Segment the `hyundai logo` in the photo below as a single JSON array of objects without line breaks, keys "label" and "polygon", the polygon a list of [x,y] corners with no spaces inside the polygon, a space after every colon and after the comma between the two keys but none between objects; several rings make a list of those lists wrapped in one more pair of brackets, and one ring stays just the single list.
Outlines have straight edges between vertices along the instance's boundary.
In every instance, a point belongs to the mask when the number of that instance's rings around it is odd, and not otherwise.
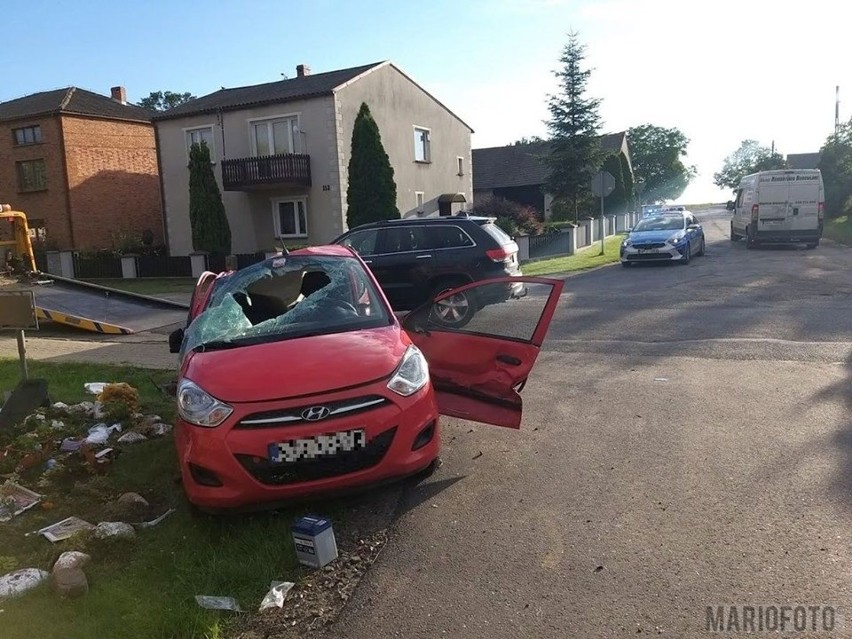
[{"label": "hyundai logo", "polygon": [[327,406],[313,406],[302,411],[301,415],[304,420],[309,421],[318,421],[326,418],[330,415],[331,411]]}]

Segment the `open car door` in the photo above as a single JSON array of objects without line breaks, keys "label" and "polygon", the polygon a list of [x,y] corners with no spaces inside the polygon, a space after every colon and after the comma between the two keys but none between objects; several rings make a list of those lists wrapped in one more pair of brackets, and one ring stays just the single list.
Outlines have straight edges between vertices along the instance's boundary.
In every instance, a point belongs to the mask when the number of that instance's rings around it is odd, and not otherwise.
[{"label": "open car door", "polygon": [[532,369],[550,324],[563,287],[561,280],[531,277],[511,277],[475,282],[438,295],[432,302],[417,309],[404,318],[402,326],[426,357],[440,412],[445,415],[510,428],[520,428],[522,413],[521,391]]}]

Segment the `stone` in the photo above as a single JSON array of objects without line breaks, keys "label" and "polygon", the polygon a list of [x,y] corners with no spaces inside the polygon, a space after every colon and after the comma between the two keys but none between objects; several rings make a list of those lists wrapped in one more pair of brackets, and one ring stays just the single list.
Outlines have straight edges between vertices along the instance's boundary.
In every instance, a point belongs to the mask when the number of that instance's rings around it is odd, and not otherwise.
[{"label": "stone", "polygon": [[149,506],[149,502],[143,497],[137,493],[133,492],[128,492],[121,495],[117,500],[118,504],[125,506],[138,506],[145,507]]},{"label": "stone", "polygon": [[40,585],[49,579],[50,575],[45,571],[34,568],[23,568],[4,575],[0,577],[0,599],[8,597],[13,597],[18,596]]},{"label": "stone", "polygon": [[95,538],[100,539],[134,539],[136,535],[135,529],[129,524],[122,522],[100,522],[96,527],[94,533]]},{"label": "stone", "polygon": [[55,563],[52,572],[52,579],[54,588],[61,597],[73,598],[83,596],[88,593],[89,589],[87,578],[83,570],[84,566],[88,564],[91,559],[90,555],[76,551],[63,552]]}]

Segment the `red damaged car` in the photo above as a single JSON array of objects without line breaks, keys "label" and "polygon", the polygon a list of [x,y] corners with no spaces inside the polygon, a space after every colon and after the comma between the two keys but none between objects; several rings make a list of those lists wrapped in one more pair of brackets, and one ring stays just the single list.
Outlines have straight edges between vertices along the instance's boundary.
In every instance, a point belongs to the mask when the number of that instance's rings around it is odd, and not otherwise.
[{"label": "red damaged car", "polygon": [[[298,250],[228,274],[202,276],[194,293],[189,325],[170,336],[171,349],[180,352],[180,375],[177,388],[176,444],[185,492],[193,505],[212,511],[269,505],[297,498],[347,491],[415,474],[435,464],[440,451],[439,414],[519,429],[522,403],[519,393],[532,369],[562,289],[561,281],[522,277],[482,281],[461,287],[477,309],[461,329],[447,322],[443,309],[452,306],[454,291],[444,292],[431,303],[398,320],[370,271],[358,255],[346,246],[327,246]],[[526,296],[514,298],[518,281],[524,283]]]}]

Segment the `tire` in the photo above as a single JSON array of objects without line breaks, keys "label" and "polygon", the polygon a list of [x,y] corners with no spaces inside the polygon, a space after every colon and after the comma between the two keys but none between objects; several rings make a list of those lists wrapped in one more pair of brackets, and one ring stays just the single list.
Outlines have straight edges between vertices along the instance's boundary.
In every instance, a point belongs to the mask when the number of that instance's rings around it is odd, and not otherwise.
[{"label": "tire", "polygon": [[[477,311],[476,303],[469,290],[452,296],[434,304],[429,316],[430,322],[446,328],[459,329],[468,324]],[[432,297],[436,296],[459,285],[439,285],[433,292]]]},{"label": "tire", "polygon": [[704,256],[706,253],[706,242],[704,238],[702,238],[701,243],[700,251],[697,254],[697,256]]},{"label": "tire", "polygon": [[686,251],[681,260],[681,264],[686,265],[690,263],[692,255],[691,244],[690,242],[687,242]]},{"label": "tire", "polygon": [[734,231],[734,228],[733,221],[731,221],[730,226],[730,241],[735,242],[742,238],[741,237],[741,236]]},{"label": "tire", "polygon": [[632,265],[630,263],[626,261],[622,261],[621,264],[622,267],[627,268]]},{"label": "tire", "polygon": [[819,240],[817,240],[817,241],[809,243],[806,245],[806,249],[811,250],[817,248],[819,244]]},{"label": "tire", "polygon": [[753,249],[757,247],[757,241],[753,237],[750,230],[750,227],[747,227],[746,232],[746,245],[747,249]]}]

